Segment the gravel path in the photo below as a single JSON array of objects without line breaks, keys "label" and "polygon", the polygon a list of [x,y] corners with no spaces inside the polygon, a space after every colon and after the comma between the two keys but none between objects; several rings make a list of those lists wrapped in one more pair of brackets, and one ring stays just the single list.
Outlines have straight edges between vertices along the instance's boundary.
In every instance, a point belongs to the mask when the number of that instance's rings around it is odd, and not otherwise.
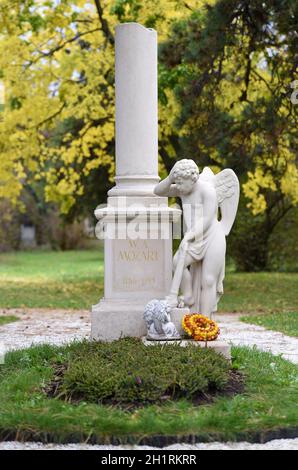
[{"label": "gravel path", "polygon": [[[21,318],[22,321],[7,324],[0,327],[0,341],[6,350],[29,347],[33,344],[47,343],[60,345],[66,342],[76,339],[88,338],[90,333],[90,311],[49,310],[43,309],[12,309],[0,310],[0,315],[15,315]],[[260,326],[247,324],[240,321],[238,314],[217,314],[214,319],[219,323],[221,330],[221,339],[236,345],[246,345],[251,347],[255,346],[264,351],[270,351],[276,355],[282,355],[285,359],[298,364],[298,338],[290,337],[278,332],[267,330]]]},{"label": "gravel path", "polygon": [[0,310],[0,315],[13,315],[18,317],[22,320],[0,326],[0,341],[6,350],[26,348],[32,345],[46,343],[60,345],[77,339],[88,338],[90,333],[90,311],[84,311],[57,310],[37,309],[4,309]]},{"label": "gravel path", "polygon": [[[34,309],[0,309],[0,315],[15,315],[20,317],[20,321],[0,326],[0,357],[2,351],[25,348],[35,344],[47,343],[59,345],[77,339],[88,338],[90,333],[90,313],[86,311],[81,311]],[[215,320],[220,324],[221,332],[221,339],[236,345],[245,345],[251,347],[255,346],[264,351],[270,351],[276,355],[281,355],[286,359],[298,365],[298,338],[289,337],[281,333],[268,330],[262,327],[241,322],[238,314],[217,314]],[[282,439],[271,441],[265,444],[251,444],[246,442],[236,443],[213,443],[190,445],[173,445],[164,449],[219,450],[242,450],[246,449],[251,450],[264,449],[279,450],[298,450],[298,439]],[[0,450],[25,449],[83,449],[106,450],[113,449],[113,446],[91,446],[74,444],[62,445],[35,443],[3,442],[0,445]],[[122,448],[145,449],[157,449],[155,448],[134,446]]]},{"label": "gravel path", "polygon": [[221,330],[221,338],[235,345],[252,347],[255,346],[259,349],[265,351],[270,352],[275,355],[282,355],[282,357],[298,365],[298,338],[287,336],[279,332],[268,330],[263,327],[251,324],[244,323],[239,320],[240,315],[234,314],[217,314],[214,319],[219,323]]},{"label": "gravel path", "polygon": [[[210,443],[199,443],[195,445],[179,444],[164,447],[162,450],[222,450],[298,450],[298,439],[281,439],[279,440],[273,440],[264,444],[253,444],[245,442],[241,442],[235,443],[231,442],[223,443],[218,442]],[[24,443],[12,441],[14,442],[0,442],[0,450],[98,450],[131,450],[160,450],[162,449],[156,447],[140,446],[125,446],[121,447],[113,446],[85,445],[87,444],[70,444],[64,445],[36,443],[28,442]]]}]

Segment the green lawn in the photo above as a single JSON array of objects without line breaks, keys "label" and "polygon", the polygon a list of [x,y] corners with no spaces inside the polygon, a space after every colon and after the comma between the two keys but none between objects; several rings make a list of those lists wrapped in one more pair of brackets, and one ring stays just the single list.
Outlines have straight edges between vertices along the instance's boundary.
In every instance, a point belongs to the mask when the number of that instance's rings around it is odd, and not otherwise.
[{"label": "green lawn", "polygon": [[7,323],[11,323],[19,320],[19,318],[15,316],[11,315],[7,316],[0,316],[0,326],[5,324]]},{"label": "green lawn", "polygon": [[[0,254],[0,307],[29,307],[87,309],[93,304],[97,303],[103,292],[103,253],[101,247],[97,250],[88,250],[60,252],[41,251]],[[245,321],[251,322],[289,334],[298,335],[297,326],[298,302],[297,290],[298,280],[298,273],[236,273],[227,271],[225,282],[225,292],[219,304],[219,312],[238,312],[258,314],[258,316],[245,316]],[[283,322],[289,318],[288,326]]]},{"label": "green lawn", "polygon": [[162,405],[155,404],[129,411],[120,409],[110,405],[106,406],[85,401],[75,404],[55,398],[48,398],[43,391],[45,385],[54,377],[53,364],[58,362],[63,363],[68,360],[70,352],[81,348],[79,342],[66,347],[40,346],[7,354],[5,362],[0,368],[0,439],[12,439],[17,435],[18,439],[53,440],[60,442],[92,439],[92,442],[110,443],[113,437],[124,443],[138,443],[142,438],[159,435],[172,436],[182,436],[195,435],[202,440],[249,440],[262,439],[266,434],[282,430],[293,431],[297,426],[298,418],[297,397],[298,391],[297,366],[271,354],[247,348],[233,348],[233,366],[245,374],[245,392],[234,396],[216,398],[212,404],[197,406],[184,399],[168,402]]},{"label": "green lawn", "polygon": [[[162,405],[151,405],[132,411],[85,402],[74,404],[47,397],[43,391],[43,386],[53,378],[53,363],[65,362],[70,351],[81,346],[75,344],[62,348],[45,345],[7,354],[5,364],[0,366],[0,440],[8,436],[23,439],[54,439],[58,441],[85,440],[92,436],[95,441],[109,443],[115,435],[121,442],[138,442],[143,438],[157,435],[178,436],[193,434],[204,440],[251,440],[279,430],[292,431],[297,425],[298,419],[297,398],[297,366],[271,354],[244,348],[232,348],[233,365],[246,375],[246,388],[244,393],[233,397],[219,397],[210,405],[196,406],[184,399]],[[0,307],[34,307],[87,309],[101,297],[103,292],[103,252],[99,249],[95,250],[60,252],[21,252],[0,255]],[[233,312],[243,312],[244,320],[298,336],[297,319],[298,306],[297,289],[298,274],[276,273],[228,273],[225,282],[225,293],[219,305],[220,311]],[[0,324],[6,321],[8,317],[0,317]]]},{"label": "green lawn", "polygon": [[103,254],[102,249],[94,250],[70,251],[63,252],[59,251],[50,252],[46,251],[23,252],[0,254],[0,307],[7,307],[14,308],[23,307],[68,308],[78,309],[89,308],[91,304],[97,303],[103,292]]},{"label": "green lawn", "polygon": [[[89,308],[91,304],[96,303],[103,292],[103,254],[102,249],[94,250],[68,251],[49,252],[45,251],[9,253],[0,255],[0,307],[38,307],[61,308]],[[229,312],[255,312],[298,311],[298,298],[296,294],[298,282],[298,273],[228,273],[225,280],[225,293],[219,304],[219,310]]]},{"label": "green lawn", "polygon": [[298,298],[297,294],[298,278],[298,273],[287,273],[263,272],[261,273],[227,273],[224,285],[224,294],[219,304],[219,311],[232,312],[257,312],[264,313],[298,311]]},{"label": "green lawn", "polygon": [[259,315],[248,315],[241,317],[241,320],[247,323],[251,323],[262,326],[268,329],[281,332],[287,335],[297,337],[298,335],[298,311],[294,312],[275,313]]}]

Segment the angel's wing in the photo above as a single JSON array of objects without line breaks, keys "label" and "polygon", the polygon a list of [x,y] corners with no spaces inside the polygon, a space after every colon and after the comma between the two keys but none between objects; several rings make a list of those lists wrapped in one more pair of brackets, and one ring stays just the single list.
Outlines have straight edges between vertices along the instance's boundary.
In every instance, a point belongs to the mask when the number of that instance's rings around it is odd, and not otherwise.
[{"label": "angel's wing", "polygon": [[239,199],[239,181],[233,170],[229,169],[225,169],[215,175],[209,167],[205,167],[200,175],[200,181],[204,181],[210,183],[215,187],[217,195],[218,204],[221,210],[221,222],[225,235],[228,235],[234,222],[237,210]]},{"label": "angel's wing", "polygon": [[235,219],[238,206],[240,189],[239,188],[239,182],[238,178],[232,169],[225,169],[215,175],[215,179],[214,179],[218,202],[221,212],[221,220],[220,222],[223,228],[225,235],[228,235],[231,229]]},{"label": "angel's wing", "polygon": [[215,175],[212,170],[208,167],[204,167],[203,171],[202,172],[199,177],[200,182],[201,181],[205,181],[210,183],[214,185],[215,185]]}]

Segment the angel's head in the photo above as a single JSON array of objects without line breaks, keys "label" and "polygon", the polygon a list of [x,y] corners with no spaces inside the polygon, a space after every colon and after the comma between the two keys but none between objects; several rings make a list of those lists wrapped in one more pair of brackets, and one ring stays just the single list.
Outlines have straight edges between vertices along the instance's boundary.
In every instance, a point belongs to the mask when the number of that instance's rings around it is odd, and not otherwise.
[{"label": "angel's head", "polygon": [[194,161],[190,159],[184,159],[177,161],[172,170],[172,176],[173,180],[176,185],[178,190],[183,194],[188,194],[192,191],[193,187],[197,180],[199,176],[199,171],[198,167]]}]

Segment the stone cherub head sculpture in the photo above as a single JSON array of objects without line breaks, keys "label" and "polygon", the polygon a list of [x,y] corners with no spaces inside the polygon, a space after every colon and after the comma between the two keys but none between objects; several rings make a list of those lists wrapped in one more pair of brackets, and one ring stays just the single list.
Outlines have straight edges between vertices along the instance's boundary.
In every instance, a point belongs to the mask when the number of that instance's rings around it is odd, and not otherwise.
[{"label": "stone cherub head sculpture", "polygon": [[171,322],[170,315],[171,309],[167,302],[163,300],[154,299],[147,303],[145,307],[144,314],[144,319],[146,323],[147,327],[147,339],[164,339],[179,338],[179,335],[174,324]]},{"label": "stone cherub head sculpture", "polygon": [[183,194],[187,194],[191,192],[193,188],[193,186],[196,182],[199,176],[199,170],[196,164],[193,160],[185,159],[177,161],[171,172],[171,176],[173,181],[176,185],[178,191]]}]

